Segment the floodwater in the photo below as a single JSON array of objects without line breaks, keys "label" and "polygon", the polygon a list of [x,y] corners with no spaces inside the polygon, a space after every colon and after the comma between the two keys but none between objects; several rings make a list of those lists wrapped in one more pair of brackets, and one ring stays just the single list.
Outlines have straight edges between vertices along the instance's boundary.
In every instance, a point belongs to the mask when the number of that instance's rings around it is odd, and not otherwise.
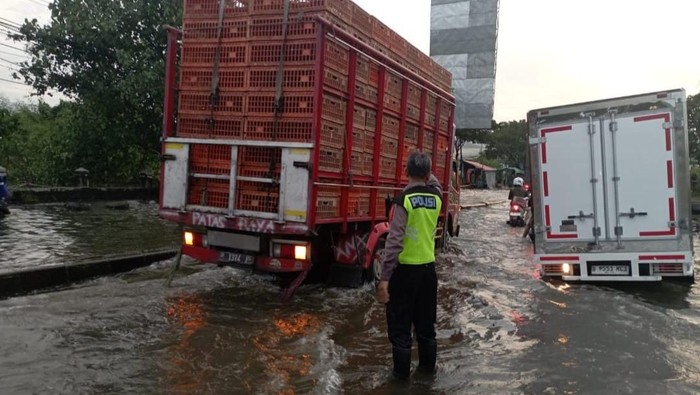
[{"label": "floodwater", "polygon": [[84,203],[80,206],[69,206],[62,204],[11,206],[11,214],[0,218],[0,272],[6,272],[45,266],[61,265],[113,255],[128,254],[167,248],[177,248],[179,240],[177,225],[159,219],[157,213],[157,202],[123,201],[121,202],[100,202]]},{"label": "floodwater", "polygon": [[414,376],[410,384],[394,384],[389,378],[390,348],[386,335],[383,307],[375,302],[371,287],[352,289],[330,288],[318,284],[302,286],[289,304],[280,303],[280,290],[271,277],[186,261],[170,289],[163,285],[170,260],[119,276],[98,279],[61,290],[0,301],[0,393],[287,394],[689,394],[700,393],[700,294],[698,287],[672,283],[638,285],[620,288],[541,281],[533,265],[531,245],[505,224],[505,204],[463,211],[461,236],[453,240],[452,250],[438,259],[439,297],[437,333],[439,346],[438,370],[434,379]]}]

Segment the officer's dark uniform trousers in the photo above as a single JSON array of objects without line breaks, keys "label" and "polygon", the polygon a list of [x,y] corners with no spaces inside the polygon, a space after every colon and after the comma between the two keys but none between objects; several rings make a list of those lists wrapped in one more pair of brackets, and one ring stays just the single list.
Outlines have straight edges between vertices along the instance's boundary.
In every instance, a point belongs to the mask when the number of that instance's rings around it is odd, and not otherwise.
[{"label": "officer's dark uniform trousers", "polygon": [[392,276],[389,283],[389,294],[391,295],[387,310],[388,336],[394,348],[394,353],[405,353],[407,349],[410,362],[410,353],[412,342],[411,328],[414,327],[420,355],[419,365],[423,369],[431,371],[435,366],[436,343],[435,339],[436,335],[434,327],[436,321],[437,279],[434,263],[418,265],[411,265],[399,264]]}]

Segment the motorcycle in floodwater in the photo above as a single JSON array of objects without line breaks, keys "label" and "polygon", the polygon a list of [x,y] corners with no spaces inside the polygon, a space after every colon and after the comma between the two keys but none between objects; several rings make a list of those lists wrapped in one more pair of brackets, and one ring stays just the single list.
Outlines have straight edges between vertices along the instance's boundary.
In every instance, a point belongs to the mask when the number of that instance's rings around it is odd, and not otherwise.
[{"label": "motorcycle in floodwater", "polygon": [[505,222],[513,227],[520,227],[525,226],[529,219],[530,214],[529,205],[529,197],[516,197],[510,202],[509,219]]}]

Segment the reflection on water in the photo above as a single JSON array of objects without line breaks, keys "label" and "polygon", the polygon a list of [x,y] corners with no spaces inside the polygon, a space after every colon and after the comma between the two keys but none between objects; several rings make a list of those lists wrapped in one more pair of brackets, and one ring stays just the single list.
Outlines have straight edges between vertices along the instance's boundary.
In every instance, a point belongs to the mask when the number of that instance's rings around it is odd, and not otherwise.
[{"label": "reflection on water", "polygon": [[201,296],[193,293],[182,293],[170,300],[166,312],[169,322],[178,333],[176,343],[168,348],[168,354],[169,358],[168,365],[174,367],[167,370],[166,381],[168,385],[168,392],[180,394],[195,393],[203,390],[202,384],[206,383],[206,373],[207,369],[201,366],[200,350],[196,349],[197,345],[195,337],[199,331],[206,326],[206,318]]},{"label": "reflection on water", "polygon": [[271,379],[268,385],[261,386],[264,392],[287,394],[295,394],[293,383],[302,379],[308,375],[314,363],[313,356],[308,352],[302,352],[293,354],[283,352],[286,350],[293,351],[288,347],[300,339],[317,336],[321,329],[321,321],[319,317],[308,313],[298,313],[288,317],[271,317],[273,324],[261,332],[253,335],[251,340],[253,345],[259,354],[258,358],[263,364],[267,373]]},{"label": "reflection on water", "polygon": [[[215,276],[224,277],[225,288],[216,288],[208,292],[186,292],[174,290],[176,294],[167,298],[167,307],[164,312],[171,327],[162,337],[164,348],[159,358],[165,358],[158,364],[163,371],[164,385],[168,393],[207,393],[224,391],[228,393],[308,393],[315,389],[322,389],[321,393],[327,393],[328,389],[339,388],[340,379],[334,368],[343,358],[343,351],[334,345],[332,325],[322,306],[306,305],[304,289],[300,294],[299,305],[282,306],[277,297],[269,298],[273,291],[270,279],[239,271],[207,269],[203,272],[178,279],[179,284],[188,283],[198,276],[209,282]],[[257,289],[250,289],[254,284],[265,285]],[[258,303],[245,303],[253,299]],[[312,293],[311,298],[319,296]]]},{"label": "reflection on water", "polygon": [[0,272],[25,269],[35,267],[72,263],[79,260],[100,258],[104,256],[133,253],[148,250],[176,247],[179,239],[176,225],[157,218],[157,205],[153,203],[134,201],[129,201],[129,210],[116,210],[108,208],[109,203],[103,202],[92,203],[88,211],[71,211],[63,205],[42,205],[13,207],[11,215],[0,218]]}]

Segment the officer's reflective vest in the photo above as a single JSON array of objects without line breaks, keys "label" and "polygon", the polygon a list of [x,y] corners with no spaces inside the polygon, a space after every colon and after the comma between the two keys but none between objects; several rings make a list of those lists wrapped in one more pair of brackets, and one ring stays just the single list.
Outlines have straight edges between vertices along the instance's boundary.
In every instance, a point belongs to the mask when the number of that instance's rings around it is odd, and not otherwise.
[{"label": "officer's reflective vest", "polygon": [[442,208],[442,200],[436,189],[426,186],[416,186],[405,191],[396,198],[395,203],[405,209],[407,213],[407,219],[406,230],[403,239],[403,248],[398,258],[399,264],[417,265],[435,262],[435,240],[438,218]]}]

